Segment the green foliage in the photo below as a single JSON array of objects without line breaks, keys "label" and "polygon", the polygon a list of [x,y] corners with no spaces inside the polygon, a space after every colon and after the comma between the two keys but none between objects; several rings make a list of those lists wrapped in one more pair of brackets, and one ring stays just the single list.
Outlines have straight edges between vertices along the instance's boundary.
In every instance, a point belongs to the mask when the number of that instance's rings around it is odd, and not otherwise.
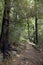
[{"label": "green foliage", "polygon": [[[42,41],[43,37],[43,26],[41,22],[43,22],[43,18],[42,20],[43,16],[43,3],[42,5],[43,0],[10,0],[11,2],[11,6],[10,4],[11,7],[10,12],[10,16],[9,29],[9,42],[17,42],[15,43],[19,42],[23,42],[29,39],[32,41],[34,41],[35,33],[35,18],[34,18],[37,13],[38,21],[38,35]],[[4,0],[0,0],[0,33],[1,31],[2,22],[4,7]],[[40,20],[39,21],[39,19],[40,19]]]},{"label": "green foliage", "polygon": [[1,33],[1,28],[2,24],[3,12],[4,8],[3,10],[4,5],[3,7],[4,3],[3,0],[2,1],[0,0],[0,35]]}]

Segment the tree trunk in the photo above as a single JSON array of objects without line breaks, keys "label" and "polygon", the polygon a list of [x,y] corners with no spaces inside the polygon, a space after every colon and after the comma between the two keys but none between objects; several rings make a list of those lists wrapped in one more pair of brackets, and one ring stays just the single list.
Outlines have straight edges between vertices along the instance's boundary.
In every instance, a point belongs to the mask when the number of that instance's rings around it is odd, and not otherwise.
[{"label": "tree trunk", "polygon": [[38,29],[37,20],[37,16],[35,16],[35,39],[36,39],[35,43],[38,44]]},{"label": "tree trunk", "polygon": [[8,41],[9,29],[9,18],[10,6],[10,0],[4,0],[5,2],[4,12],[2,24],[1,36],[1,40],[2,48],[3,58],[7,58],[8,56],[8,52],[7,54],[8,48],[8,43],[9,45]]},{"label": "tree trunk", "polygon": [[27,23],[28,27],[27,25],[28,31],[28,39],[30,39],[29,28],[29,20],[27,20]]}]

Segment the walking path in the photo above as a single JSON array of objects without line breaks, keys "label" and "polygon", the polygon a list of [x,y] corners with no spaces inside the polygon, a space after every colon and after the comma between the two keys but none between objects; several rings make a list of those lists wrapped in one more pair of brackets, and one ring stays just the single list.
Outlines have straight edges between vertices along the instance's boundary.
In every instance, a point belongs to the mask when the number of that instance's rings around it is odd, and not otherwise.
[{"label": "walking path", "polygon": [[[31,44],[26,44],[26,49],[22,50],[23,51],[19,54],[16,54],[16,56],[12,56],[12,60],[9,65],[43,65],[43,52],[40,52],[33,48]],[[0,65],[2,65],[1,63]]]}]

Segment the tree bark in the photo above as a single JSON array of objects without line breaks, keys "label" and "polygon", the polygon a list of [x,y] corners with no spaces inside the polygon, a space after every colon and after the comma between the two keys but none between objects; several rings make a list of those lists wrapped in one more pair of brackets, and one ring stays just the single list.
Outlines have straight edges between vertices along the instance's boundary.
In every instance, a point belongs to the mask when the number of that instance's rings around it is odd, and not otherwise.
[{"label": "tree bark", "polygon": [[7,52],[8,50],[8,46],[9,42],[8,42],[9,30],[9,18],[10,6],[10,0],[4,0],[5,2],[4,11],[2,24],[1,36],[1,40],[2,48],[3,58],[7,58],[8,54]]},{"label": "tree bark", "polygon": [[27,23],[28,27],[27,25],[28,31],[28,39],[30,39],[29,28],[29,20],[27,20]]},{"label": "tree bark", "polygon": [[37,20],[37,16],[35,16],[35,43],[38,44],[38,29]]}]

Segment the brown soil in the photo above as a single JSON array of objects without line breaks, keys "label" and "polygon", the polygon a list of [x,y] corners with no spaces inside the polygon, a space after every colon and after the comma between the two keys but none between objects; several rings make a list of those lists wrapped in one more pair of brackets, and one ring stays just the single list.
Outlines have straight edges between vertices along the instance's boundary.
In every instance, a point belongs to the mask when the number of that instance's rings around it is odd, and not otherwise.
[{"label": "brown soil", "polygon": [[[10,58],[9,61],[8,59],[9,63],[8,65],[43,65],[43,52],[40,52],[33,48],[31,44],[26,44],[26,48],[22,50],[23,51],[19,53],[21,54],[16,54],[14,57],[13,55],[11,60]],[[0,65],[4,65],[2,64],[0,64]],[[0,63],[1,63],[1,62],[0,61]],[[6,63],[6,65],[7,65],[7,64]]]}]

